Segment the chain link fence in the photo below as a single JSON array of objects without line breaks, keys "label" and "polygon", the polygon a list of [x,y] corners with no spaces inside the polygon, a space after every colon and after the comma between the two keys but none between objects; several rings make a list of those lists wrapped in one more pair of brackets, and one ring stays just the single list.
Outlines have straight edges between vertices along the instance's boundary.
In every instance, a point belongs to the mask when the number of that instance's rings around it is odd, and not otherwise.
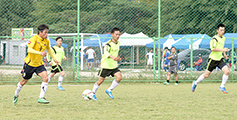
[{"label": "chain link fence", "polygon": [[[103,47],[107,41],[111,39],[110,30],[114,27],[120,27],[122,34],[120,38],[121,45],[119,55],[123,59],[118,64],[122,72],[124,81],[133,82],[158,82],[166,80],[167,74],[165,71],[164,60],[165,54],[167,51],[163,48],[168,47],[169,51],[172,46],[176,47],[179,56],[179,80],[182,82],[194,80],[205,70],[210,52],[210,38],[216,34],[216,26],[220,23],[226,24],[226,46],[233,51],[226,52],[229,57],[226,61],[231,71],[229,79],[234,82],[236,78],[235,66],[236,58],[236,51],[235,47],[237,43],[237,26],[236,22],[237,10],[237,2],[234,0],[225,1],[219,0],[212,1],[204,0],[200,1],[192,0],[179,1],[171,0],[82,0],[55,0],[51,1],[45,0],[0,0],[2,6],[0,9],[0,25],[1,29],[0,34],[0,83],[17,82],[22,78],[20,73],[27,53],[27,49],[26,45],[30,38],[38,32],[36,27],[43,23],[49,25],[49,37],[52,46],[56,37],[60,36],[64,38],[65,50],[65,54],[68,59],[62,65],[66,75],[64,82],[95,82],[98,78],[97,74],[100,67],[100,62],[103,51]],[[92,69],[88,68],[87,57],[88,59],[87,51],[90,47],[96,52]],[[222,73],[220,70],[216,69],[207,80],[221,81]],[[29,81],[36,82],[41,82],[40,78],[36,75]],[[203,59],[201,65],[195,65],[199,58]],[[50,73],[50,67],[44,58],[46,68]],[[153,59],[153,65],[148,65],[148,58]],[[57,82],[57,77],[53,78],[52,82]],[[79,49],[81,49],[81,59],[79,56]],[[150,52],[154,54],[152,58]],[[174,76],[170,78],[174,81]],[[112,80],[111,77],[106,80]]]}]

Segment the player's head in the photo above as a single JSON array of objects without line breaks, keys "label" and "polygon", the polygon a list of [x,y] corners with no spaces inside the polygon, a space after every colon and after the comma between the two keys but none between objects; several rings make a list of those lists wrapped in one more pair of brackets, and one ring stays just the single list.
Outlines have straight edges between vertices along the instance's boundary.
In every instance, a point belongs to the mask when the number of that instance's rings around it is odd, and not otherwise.
[{"label": "player's head", "polygon": [[218,27],[216,28],[219,36],[222,37],[224,35],[225,31],[225,25],[224,24],[220,24],[216,26]]},{"label": "player's head", "polygon": [[150,52],[153,52],[153,49],[151,49]]},{"label": "player's head", "polygon": [[164,51],[168,51],[168,47],[163,48],[166,50]]},{"label": "player's head", "polygon": [[48,36],[48,32],[49,28],[46,24],[42,24],[40,25],[39,25],[37,29],[38,29],[38,35],[42,38],[46,39]]},{"label": "player's head", "polygon": [[61,47],[60,46],[62,45],[63,39],[62,37],[57,37],[56,40],[57,46]]},{"label": "player's head", "polygon": [[119,38],[121,34],[120,29],[115,27],[116,28],[112,28],[111,31],[112,39],[117,41]]},{"label": "player's head", "polygon": [[171,50],[172,53],[175,53],[176,52],[176,48],[174,47],[172,47]]}]

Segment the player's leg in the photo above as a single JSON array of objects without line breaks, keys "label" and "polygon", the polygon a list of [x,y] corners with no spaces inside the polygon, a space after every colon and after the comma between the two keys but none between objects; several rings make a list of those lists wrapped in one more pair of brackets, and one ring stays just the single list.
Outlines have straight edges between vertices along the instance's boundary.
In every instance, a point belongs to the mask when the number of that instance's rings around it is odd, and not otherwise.
[{"label": "player's leg", "polygon": [[178,85],[178,74],[175,74],[175,77],[176,81],[175,85]]},{"label": "player's leg", "polygon": [[52,78],[53,78],[56,73],[55,71],[56,67],[57,66],[52,66],[50,75],[48,77],[48,84]]},{"label": "player's leg", "polygon": [[16,105],[18,100],[19,94],[24,85],[25,85],[32,76],[34,72],[34,69],[36,68],[26,65],[26,63],[22,71],[22,79],[17,85],[17,86],[14,97],[13,98],[13,104]]},{"label": "player's leg", "polygon": [[167,85],[169,85],[169,81],[171,76],[171,72],[169,71],[168,70],[167,77],[167,81],[162,84]]},{"label": "player's leg", "polygon": [[94,100],[98,100],[95,95],[95,94],[102,83],[104,82],[105,78],[106,77],[102,77],[100,76],[98,81],[96,82],[95,83],[93,87],[92,91],[94,94],[92,99]]},{"label": "player's leg", "polygon": [[116,71],[118,72],[114,73],[115,78],[112,83],[110,87],[105,91],[109,96],[110,98],[114,99],[114,96],[113,96],[111,91],[116,87],[117,87],[122,79],[122,75],[120,71],[118,69],[117,67],[115,71]]},{"label": "player's leg", "polygon": [[228,66],[226,65],[222,68],[220,68],[224,73],[222,77],[222,82],[220,88],[219,86],[219,91],[220,89],[223,93],[228,94],[228,93],[225,88],[225,85],[228,79],[229,73],[230,72]]},{"label": "player's leg", "polygon": [[62,90],[62,91],[66,89],[62,88],[62,86],[61,86],[63,81],[64,75],[65,77],[65,73],[66,72],[63,71],[59,72],[60,75],[58,79],[58,84],[57,89]]},{"label": "player's leg", "polygon": [[44,98],[44,97],[48,87],[48,78],[46,69],[44,67],[40,66],[36,72],[42,79],[43,81],[41,85],[41,90],[40,95],[38,101],[38,103],[48,104],[50,102],[48,101]]}]

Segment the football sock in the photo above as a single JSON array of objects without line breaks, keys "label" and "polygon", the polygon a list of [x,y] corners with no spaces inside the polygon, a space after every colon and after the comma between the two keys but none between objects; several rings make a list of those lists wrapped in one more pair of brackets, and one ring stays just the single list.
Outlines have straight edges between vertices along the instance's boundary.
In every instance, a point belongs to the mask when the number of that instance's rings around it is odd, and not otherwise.
[{"label": "football sock", "polygon": [[48,77],[48,83],[49,83],[51,79],[50,74]]},{"label": "football sock", "polygon": [[95,83],[93,88],[92,91],[94,94],[95,94],[99,87],[100,86],[96,84],[98,83]]},{"label": "football sock", "polygon": [[23,86],[20,84],[20,81],[17,85],[16,91],[15,92],[15,96],[18,97],[21,89],[22,89]]},{"label": "football sock", "polygon": [[48,83],[46,82],[42,82],[41,86],[41,90],[39,98],[43,98],[46,92],[48,87]]},{"label": "football sock", "polygon": [[115,79],[114,79],[111,85],[107,90],[110,92],[111,91],[117,86],[118,86],[119,82]]},{"label": "football sock", "polygon": [[196,80],[195,85],[196,85],[204,79],[203,73],[200,77],[199,75],[199,78]]},{"label": "football sock", "polygon": [[169,80],[167,80],[167,83],[169,83]]},{"label": "football sock", "polygon": [[63,79],[64,76],[62,76],[60,75],[58,79],[58,87],[61,86]]},{"label": "football sock", "polygon": [[221,86],[219,87],[224,87],[227,81],[228,77],[228,75],[223,74]]}]

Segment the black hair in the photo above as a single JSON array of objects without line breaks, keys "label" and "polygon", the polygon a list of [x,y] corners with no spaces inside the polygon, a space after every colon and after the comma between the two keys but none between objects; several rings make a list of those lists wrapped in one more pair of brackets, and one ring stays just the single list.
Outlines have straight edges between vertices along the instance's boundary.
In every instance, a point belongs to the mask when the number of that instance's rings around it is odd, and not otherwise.
[{"label": "black hair", "polygon": [[50,29],[49,28],[46,24],[42,24],[40,25],[39,25],[37,29],[38,29],[38,34],[39,32],[40,30],[41,32],[46,29]]},{"label": "black hair", "polygon": [[116,27],[111,29],[111,33],[114,33],[116,31],[120,31],[121,32],[119,28]]},{"label": "black hair", "polygon": [[63,42],[63,38],[59,36],[59,37],[56,38],[56,41],[60,39],[62,39]]},{"label": "black hair", "polygon": [[217,25],[217,29],[216,27],[217,31],[220,27],[225,27],[225,25],[221,23],[222,24]]},{"label": "black hair", "polygon": [[172,49],[173,48],[177,49],[174,47],[174,46],[170,48]]}]

